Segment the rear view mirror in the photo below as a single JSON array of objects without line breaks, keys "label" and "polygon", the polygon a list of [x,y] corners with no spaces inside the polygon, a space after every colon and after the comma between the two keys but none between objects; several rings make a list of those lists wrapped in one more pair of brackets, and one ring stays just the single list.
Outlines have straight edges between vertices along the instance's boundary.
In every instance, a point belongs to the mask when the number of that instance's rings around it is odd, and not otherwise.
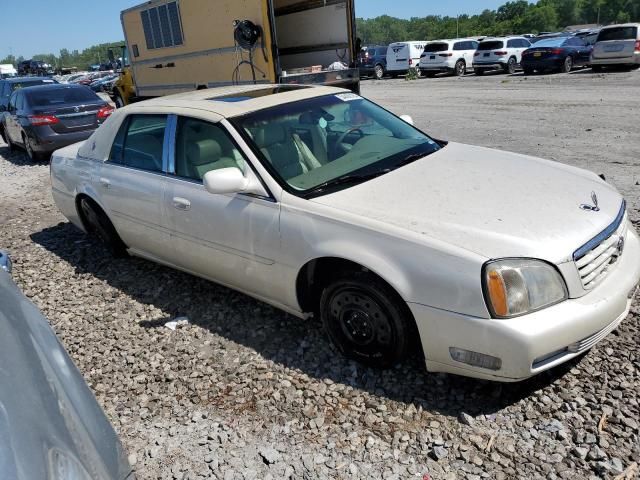
[{"label": "rear view mirror", "polygon": [[406,115],[401,115],[399,118],[405,122],[413,126],[414,125],[414,121],[412,117],[408,115],[404,114]]},{"label": "rear view mirror", "polygon": [[260,183],[250,170],[246,178],[239,168],[230,167],[213,170],[206,173],[203,178],[203,184],[206,190],[212,194],[229,194],[238,193],[253,194],[261,196],[267,196],[266,192]]}]

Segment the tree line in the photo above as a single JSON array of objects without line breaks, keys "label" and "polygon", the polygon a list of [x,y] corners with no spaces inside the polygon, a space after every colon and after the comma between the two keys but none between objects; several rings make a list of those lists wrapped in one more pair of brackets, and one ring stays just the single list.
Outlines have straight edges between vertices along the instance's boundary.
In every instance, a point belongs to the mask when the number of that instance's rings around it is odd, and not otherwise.
[{"label": "tree line", "polygon": [[89,66],[108,62],[108,49],[113,49],[115,57],[121,57],[120,48],[124,41],[107,43],[92,46],[81,51],[77,50],[70,51],[67,49],[61,49],[58,55],[50,53],[46,54],[37,54],[30,58],[24,58],[22,55],[17,57],[10,55],[0,61],[0,64],[13,64],[16,66],[21,62],[25,60],[39,60],[52,65],[54,69],[76,67],[80,70],[87,70]]},{"label": "tree line", "polygon": [[[462,15],[458,17],[429,15],[425,17],[413,17],[409,19],[400,19],[386,15],[370,19],[357,18],[357,31],[364,44],[388,44],[396,41],[411,40],[426,40],[472,36],[519,34],[561,31],[568,26],[590,24],[606,25],[640,20],[640,0],[540,0],[535,3],[530,3],[526,0],[507,1],[496,10],[487,9],[477,15]],[[428,2],[424,2],[424,9],[428,9]]]}]

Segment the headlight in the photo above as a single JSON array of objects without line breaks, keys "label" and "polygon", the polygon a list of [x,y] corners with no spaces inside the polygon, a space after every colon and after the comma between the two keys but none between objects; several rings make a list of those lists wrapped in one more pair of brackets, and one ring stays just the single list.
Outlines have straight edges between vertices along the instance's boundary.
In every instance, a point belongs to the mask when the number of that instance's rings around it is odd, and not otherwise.
[{"label": "headlight", "polygon": [[497,318],[510,318],[539,310],[567,299],[567,291],[565,283],[560,274],[552,265],[540,260],[524,259],[504,259],[487,263],[484,267],[483,276],[484,288],[487,304],[493,316]]}]

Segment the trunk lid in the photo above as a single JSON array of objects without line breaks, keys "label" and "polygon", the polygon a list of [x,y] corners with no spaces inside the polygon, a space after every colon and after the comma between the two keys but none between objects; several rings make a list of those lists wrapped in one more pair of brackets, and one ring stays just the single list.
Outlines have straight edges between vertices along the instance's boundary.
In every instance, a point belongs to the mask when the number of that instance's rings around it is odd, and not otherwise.
[{"label": "trunk lid", "polygon": [[599,35],[593,50],[593,58],[598,59],[617,58],[630,57],[634,55],[635,50],[638,39],[638,27],[632,26],[620,26],[622,27],[607,28],[602,30]]},{"label": "trunk lid", "polygon": [[449,51],[449,45],[446,43],[442,43],[441,42],[428,44],[425,49],[421,56],[420,64],[424,66],[435,66],[444,64],[447,62],[448,56],[442,56],[452,52]]},{"label": "trunk lid", "polygon": [[34,108],[33,113],[37,115],[52,115],[58,118],[59,122],[51,125],[51,128],[57,133],[61,134],[87,130],[96,129],[99,125],[97,113],[101,109],[107,105],[104,101],[85,104],[66,104],[57,108],[48,107]]}]

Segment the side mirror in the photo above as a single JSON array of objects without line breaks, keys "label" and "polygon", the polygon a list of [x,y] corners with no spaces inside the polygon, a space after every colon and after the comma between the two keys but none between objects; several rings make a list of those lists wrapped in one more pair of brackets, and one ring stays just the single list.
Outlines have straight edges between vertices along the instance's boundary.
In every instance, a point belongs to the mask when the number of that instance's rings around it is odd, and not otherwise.
[{"label": "side mirror", "polygon": [[250,170],[246,178],[239,168],[230,167],[232,168],[224,168],[210,171],[205,174],[203,180],[203,184],[206,190],[212,194],[229,194],[238,193],[253,194],[267,197],[267,193],[264,189],[261,184]]},{"label": "side mirror", "polygon": [[406,115],[401,115],[399,118],[405,122],[413,126],[414,125],[414,121],[412,117],[408,115],[404,114]]}]

